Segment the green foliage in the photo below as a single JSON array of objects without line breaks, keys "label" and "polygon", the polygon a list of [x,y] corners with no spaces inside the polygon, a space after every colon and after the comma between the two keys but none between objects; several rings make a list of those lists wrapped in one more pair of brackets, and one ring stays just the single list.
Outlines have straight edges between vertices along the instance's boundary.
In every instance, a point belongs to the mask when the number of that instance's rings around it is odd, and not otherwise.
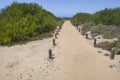
[{"label": "green foliage", "polygon": [[107,39],[120,37],[120,28],[116,26],[109,25],[105,25],[101,24],[96,25],[92,23],[86,23],[83,25],[83,29],[86,31],[84,32],[91,31],[92,35],[94,36],[101,35],[105,38],[107,38]]},{"label": "green foliage", "polygon": [[81,24],[83,25],[83,29],[85,32],[86,33],[87,31],[91,31],[92,35],[93,36],[102,35],[103,37],[108,39],[109,38],[118,38],[119,40],[112,43],[105,42],[103,43],[97,44],[101,47],[105,49],[109,50],[114,47],[120,51],[120,8],[107,9],[106,7],[106,9],[99,11],[92,15],[86,16],[86,12],[84,15],[79,13],[74,16],[73,17],[71,20],[72,24],[76,26],[77,25],[81,25]]},{"label": "green foliage", "polygon": [[76,26],[77,26],[86,22],[88,22],[92,20],[92,15],[87,13],[78,13],[74,16],[73,17],[71,20],[72,24]]},{"label": "green foliage", "polygon": [[92,22],[88,22],[83,24],[83,28],[82,28],[86,34],[87,31],[90,31],[93,26],[94,26],[96,25]]},{"label": "green foliage", "polygon": [[49,33],[54,30],[57,25],[58,25],[58,21],[56,17],[51,13],[47,11],[37,4],[35,3],[20,3],[14,2],[9,6],[7,6],[4,10],[3,8],[0,12],[0,45],[5,45],[14,43],[18,43],[20,42],[29,40],[34,37],[39,36],[44,34]]},{"label": "green foliage", "polygon": [[96,12],[93,16],[93,20],[95,24],[99,24],[110,25],[116,25],[116,26],[120,25],[120,8],[107,9],[106,7],[106,9]]},{"label": "green foliage", "polygon": [[65,21],[61,18],[57,18],[58,22],[58,26],[62,26],[64,22]]},{"label": "green foliage", "polygon": [[77,13],[76,16],[75,14],[71,20],[72,24],[75,25],[79,25],[87,22],[92,21],[96,24],[112,25],[114,25],[119,26],[120,24],[120,8],[107,9],[106,7],[106,9],[99,11],[92,15],[87,13]]},{"label": "green foliage", "polygon": [[72,23],[74,23],[72,24],[76,26],[77,25],[83,24],[83,29],[85,32],[90,31],[91,31],[93,36],[99,35],[103,35],[104,38],[112,38],[116,37],[120,38],[120,8],[107,9],[106,7],[106,9],[99,11],[92,15],[85,13],[79,13],[74,16],[73,17],[71,20]]}]

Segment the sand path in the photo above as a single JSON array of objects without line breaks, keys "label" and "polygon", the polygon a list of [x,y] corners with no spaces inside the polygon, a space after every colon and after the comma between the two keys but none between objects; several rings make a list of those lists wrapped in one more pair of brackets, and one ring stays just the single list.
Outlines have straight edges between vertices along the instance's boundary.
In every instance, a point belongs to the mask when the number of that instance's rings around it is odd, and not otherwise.
[{"label": "sand path", "polygon": [[[0,80],[120,80],[120,74],[115,71],[115,69],[108,67],[114,62],[99,53],[97,53],[97,49],[93,47],[90,45],[89,44],[84,37],[80,35],[80,33],[76,30],[74,26],[71,25],[70,21],[65,21],[65,22],[62,27],[62,29],[58,37],[57,42],[57,46],[53,47],[52,42],[52,38],[48,39],[41,40],[35,41],[30,42],[24,45],[18,45],[10,47],[0,47]],[[52,62],[48,58],[48,50],[50,47],[53,51],[55,58]]]},{"label": "sand path", "polygon": [[64,80],[120,80],[120,74],[110,68],[109,67],[110,64],[112,64],[112,61],[105,57],[97,53],[97,51],[94,47],[90,46],[83,36],[80,35],[80,34],[70,22],[71,21],[65,21],[65,23],[63,24],[61,32],[59,36],[58,43],[58,49],[61,50],[61,54],[60,54],[58,59],[61,61],[62,70],[64,71]]}]

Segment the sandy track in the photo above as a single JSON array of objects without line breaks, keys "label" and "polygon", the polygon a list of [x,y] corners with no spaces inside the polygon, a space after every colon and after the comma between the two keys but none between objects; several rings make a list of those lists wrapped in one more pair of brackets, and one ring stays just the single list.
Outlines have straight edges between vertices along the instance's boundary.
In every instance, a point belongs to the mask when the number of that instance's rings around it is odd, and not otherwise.
[{"label": "sandy track", "polygon": [[[93,48],[85,39],[84,37],[80,35],[80,33],[76,30],[74,26],[71,25],[70,21],[65,21],[65,22],[62,27],[62,29],[59,36],[58,37],[57,42],[57,46],[55,47],[52,46],[52,38],[43,40],[30,42],[27,44],[21,46],[19,45],[14,46],[10,47],[0,47],[0,80],[120,80],[120,74],[113,69],[109,67],[114,62],[104,56],[97,53],[97,49]],[[55,58],[53,61],[49,61],[48,58],[48,49],[51,48],[52,48]]]},{"label": "sandy track", "polygon": [[30,42],[26,44],[21,46],[19,45],[14,46],[10,47],[1,47],[0,50],[0,80],[60,80],[58,76],[60,73],[59,67],[59,63],[56,62],[58,61],[52,61],[52,62],[48,60],[48,50],[49,48],[53,48],[52,43],[52,38],[48,39],[47,39],[36,41]]},{"label": "sandy track", "polygon": [[62,30],[59,36],[58,43],[59,41],[59,49],[61,50],[61,54],[59,58],[60,59],[62,64],[62,68],[64,72],[64,80],[120,80],[120,74],[118,73],[113,69],[112,70],[109,66],[113,63],[112,62],[110,59],[103,56],[97,53],[97,49],[94,48],[88,44],[88,43],[83,36],[80,35],[80,34],[70,22],[71,21],[65,21],[65,22],[62,27]]}]

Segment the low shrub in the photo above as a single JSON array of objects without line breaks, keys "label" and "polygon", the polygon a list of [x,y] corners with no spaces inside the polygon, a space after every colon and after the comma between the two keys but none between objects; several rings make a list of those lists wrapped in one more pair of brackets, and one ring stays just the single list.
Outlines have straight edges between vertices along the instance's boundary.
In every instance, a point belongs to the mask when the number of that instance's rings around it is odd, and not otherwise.
[{"label": "low shrub", "polygon": [[111,51],[111,48],[115,48],[118,54],[120,54],[120,40],[116,41],[115,41],[111,43],[107,42],[102,42],[97,44],[96,47],[108,50],[109,51]]}]

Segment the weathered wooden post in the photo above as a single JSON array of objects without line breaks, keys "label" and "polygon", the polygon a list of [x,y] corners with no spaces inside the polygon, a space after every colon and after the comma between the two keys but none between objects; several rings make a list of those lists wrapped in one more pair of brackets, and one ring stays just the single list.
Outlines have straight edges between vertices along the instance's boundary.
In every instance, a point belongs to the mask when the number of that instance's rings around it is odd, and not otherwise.
[{"label": "weathered wooden post", "polygon": [[79,31],[80,33],[80,29],[79,27]]},{"label": "weathered wooden post", "polygon": [[57,40],[57,33],[55,33],[55,37]]},{"label": "weathered wooden post", "polygon": [[53,39],[53,46],[56,46],[55,39]]},{"label": "weathered wooden post", "polygon": [[96,45],[97,39],[94,39],[94,47],[96,47]]},{"label": "weathered wooden post", "polygon": [[52,52],[52,49],[49,49],[48,54],[49,52],[49,59],[54,59]]},{"label": "weathered wooden post", "polygon": [[88,39],[88,33],[86,33],[86,39]]},{"label": "weathered wooden post", "polygon": [[111,50],[110,59],[113,60],[115,56],[115,48],[112,48]]}]

